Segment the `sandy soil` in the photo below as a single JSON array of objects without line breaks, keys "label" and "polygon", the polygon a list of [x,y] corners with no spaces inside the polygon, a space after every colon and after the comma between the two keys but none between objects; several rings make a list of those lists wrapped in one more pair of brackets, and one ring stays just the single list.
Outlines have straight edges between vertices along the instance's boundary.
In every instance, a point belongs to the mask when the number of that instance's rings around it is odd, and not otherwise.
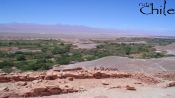
[{"label": "sandy soil", "polygon": [[[42,79],[36,77],[39,76],[44,75],[44,73],[34,72],[29,75],[26,77],[19,76],[23,73],[21,73],[11,76],[8,74],[7,78],[2,78],[2,77],[6,77],[2,75],[1,76],[1,79],[5,79],[10,78],[10,81],[5,83],[3,82],[0,83],[0,89],[1,93],[0,96],[4,94],[8,95],[9,94],[13,95],[17,94],[18,96],[22,95],[27,96],[28,93],[29,95],[34,96],[43,96],[41,97],[31,97],[32,98],[175,98],[175,81],[171,81],[163,79],[168,75],[170,79],[173,74],[175,73],[162,73],[154,76],[149,74],[144,73],[125,73],[125,75],[130,75],[128,76],[123,76],[124,74],[123,72],[115,71],[90,70],[78,70],[61,72],[57,71],[49,70],[51,71],[47,71],[45,75],[46,77]],[[65,88],[76,89],[76,93],[70,93],[69,91],[64,93],[63,91],[68,91]],[[24,80],[15,81],[14,78],[17,75],[23,79]],[[84,78],[82,77],[88,75],[93,72],[93,77],[88,77]],[[58,91],[58,93],[51,93],[53,92],[57,92],[56,87],[59,87],[62,91]],[[29,80],[26,78],[28,77],[32,77],[33,75],[34,80]],[[1,98],[14,98],[12,97],[6,97],[2,96],[4,97],[0,97]],[[47,93],[47,95],[42,95],[43,93]],[[109,75],[108,77],[104,77],[108,74]],[[116,75],[116,78],[111,76]],[[95,97],[97,96],[104,96],[102,97]],[[21,79],[16,77],[15,79]],[[22,74],[25,76],[25,73]],[[98,76],[97,78],[97,74],[98,72]],[[79,77],[77,76],[81,76],[81,78]],[[58,77],[55,76],[60,76]]]},{"label": "sandy soil", "polygon": [[68,94],[58,95],[43,97],[37,97],[40,98],[94,98],[94,96],[106,96],[108,98],[175,98],[175,88],[162,89],[158,88],[144,87],[146,88],[139,88],[138,91],[125,91],[117,89],[113,89],[109,90],[105,88],[94,88],[88,91],[87,91],[80,93],[76,93]]},{"label": "sandy soil", "polygon": [[125,57],[111,56],[107,56],[109,57],[106,57],[91,61],[82,62],[74,64],[66,65],[66,67],[82,67],[86,68],[91,69],[95,67],[99,67],[112,68],[116,68],[121,71],[133,72],[134,71],[141,72],[145,72],[150,73],[162,71],[175,71],[175,57],[168,57],[156,59],[133,59]]},{"label": "sandy soil", "polygon": [[[138,82],[138,81],[130,79],[102,79],[98,80],[76,80],[72,83],[74,86],[77,85],[82,86],[82,87],[87,89],[86,91],[75,93],[66,94],[58,95],[49,96],[41,97],[36,97],[39,98],[93,98],[96,96],[105,96],[108,98],[175,98],[175,88],[162,88],[157,86],[144,84],[134,84]],[[130,85],[135,87],[136,89],[136,91],[132,91],[126,90],[125,86],[127,85]],[[103,80],[104,81],[110,84],[108,85],[102,85]],[[118,87],[116,86],[121,86],[121,88],[112,88],[114,87]]]},{"label": "sandy soil", "polygon": [[166,51],[167,53],[168,54],[175,55],[175,43],[172,44],[164,46],[156,46],[155,48],[159,51]]}]

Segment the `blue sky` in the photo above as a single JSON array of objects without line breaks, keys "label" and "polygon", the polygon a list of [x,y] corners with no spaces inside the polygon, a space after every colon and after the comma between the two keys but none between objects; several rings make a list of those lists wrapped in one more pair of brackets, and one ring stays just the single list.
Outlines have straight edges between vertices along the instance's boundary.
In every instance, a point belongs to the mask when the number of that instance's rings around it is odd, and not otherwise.
[{"label": "blue sky", "polygon": [[[175,14],[173,15],[166,15],[168,16],[160,15],[145,15],[141,14],[139,10],[140,8],[139,3],[144,2],[154,2],[155,6],[159,8],[159,7],[163,2],[163,0],[0,0],[0,23],[26,23],[49,24],[62,24],[77,25],[81,25],[93,27],[107,28],[111,28],[123,30],[130,30],[149,31],[153,31],[166,33],[170,33],[175,36]],[[170,8],[174,8],[175,10],[175,0],[167,0],[168,6],[167,4],[167,9]]]}]

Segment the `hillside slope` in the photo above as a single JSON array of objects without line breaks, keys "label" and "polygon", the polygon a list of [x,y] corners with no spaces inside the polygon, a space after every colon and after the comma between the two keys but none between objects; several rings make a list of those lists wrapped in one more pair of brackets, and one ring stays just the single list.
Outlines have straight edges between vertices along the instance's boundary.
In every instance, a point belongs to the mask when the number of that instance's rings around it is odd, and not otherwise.
[{"label": "hillside slope", "polygon": [[91,61],[82,62],[74,64],[71,64],[65,67],[82,67],[91,69],[95,67],[99,67],[112,68],[116,68],[121,71],[129,71],[134,72],[132,71],[145,72],[150,72],[167,71],[174,71],[175,69],[175,57],[170,57],[155,59],[132,59],[125,57],[111,56],[107,56],[109,57],[106,57],[99,59]]}]

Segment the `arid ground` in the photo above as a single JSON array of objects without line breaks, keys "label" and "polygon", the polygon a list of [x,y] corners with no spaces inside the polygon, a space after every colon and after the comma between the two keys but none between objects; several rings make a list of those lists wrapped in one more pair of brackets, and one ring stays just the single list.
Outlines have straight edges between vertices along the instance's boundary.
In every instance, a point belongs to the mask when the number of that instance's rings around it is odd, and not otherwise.
[{"label": "arid ground", "polygon": [[[156,57],[146,58],[129,57],[133,55],[124,55],[120,56],[116,55],[108,56],[102,56],[102,57],[86,61],[78,61],[68,64],[57,64],[48,70],[41,70],[33,71],[29,70],[21,71],[17,70],[10,73],[4,73],[3,70],[0,74],[0,98],[23,98],[27,97],[32,98],[175,98],[175,66],[174,47],[174,43],[170,44],[165,43],[165,45],[156,45],[159,43],[156,43],[154,52],[151,49],[151,53],[164,53],[163,57],[157,57],[157,55],[152,55]],[[118,53],[115,49],[118,49],[117,45],[124,45],[120,47],[125,48],[125,44],[129,46],[126,47],[132,47],[132,44],[136,45],[133,49],[138,48],[136,47],[143,48],[137,45],[140,44],[149,49],[145,44],[148,42],[144,41],[125,41],[125,39],[115,40],[107,40],[107,42],[103,42],[104,40],[100,40],[100,43],[96,40],[80,40],[76,39],[72,40],[64,39],[64,43],[71,43],[74,47],[71,49],[78,49],[80,50],[68,51],[68,56],[72,57],[72,61],[76,56],[76,59],[81,57],[78,55],[73,56],[71,55],[80,51],[84,52],[84,54],[80,52],[82,54],[86,57],[88,52],[94,49],[103,50],[108,49],[108,46],[104,48],[98,48],[96,47],[102,43],[113,43],[107,45],[111,45],[110,48],[111,50],[106,52],[109,53],[112,51]],[[41,55],[43,49],[37,48],[26,49],[24,44],[23,48],[12,47],[4,47],[6,48],[1,47],[1,51],[13,53],[18,52],[34,53],[34,55],[27,57],[32,60],[26,60],[26,59],[22,62],[23,59],[12,59],[15,63],[13,64],[19,64],[19,62],[30,65],[32,69],[36,66],[32,66],[28,63],[23,62],[28,61],[37,60],[35,59],[31,59],[37,53]],[[54,49],[59,49],[58,47],[63,47],[62,42],[61,44],[57,44],[57,41],[53,41],[48,49],[45,53],[49,53],[55,45],[59,45]],[[52,57],[59,56],[60,50],[59,53],[53,51]],[[38,48],[38,40],[35,43]],[[31,68],[26,66],[25,66],[21,68]],[[55,58],[48,59],[54,61]],[[2,62],[5,58],[1,58]],[[41,46],[45,44],[46,43],[42,43]],[[37,62],[36,64],[41,62]],[[20,65],[20,67],[24,65]]]}]

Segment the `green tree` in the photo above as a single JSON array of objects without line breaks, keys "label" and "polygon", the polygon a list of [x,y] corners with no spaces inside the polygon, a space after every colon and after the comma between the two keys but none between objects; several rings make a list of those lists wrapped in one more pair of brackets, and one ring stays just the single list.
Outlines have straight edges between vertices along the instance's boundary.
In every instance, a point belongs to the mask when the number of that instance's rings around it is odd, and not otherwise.
[{"label": "green tree", "polygon": [[63,55],[61,57],[57,57],[56,60],[57,63],[62,64],[69,64],[71,60],[70,61],[70,57]]},{"label": "green tree", "polygon": [[21,54],[19,55],[17,55],[16,60],[21,61],[27,60],[26,59],[25,55]]}]

